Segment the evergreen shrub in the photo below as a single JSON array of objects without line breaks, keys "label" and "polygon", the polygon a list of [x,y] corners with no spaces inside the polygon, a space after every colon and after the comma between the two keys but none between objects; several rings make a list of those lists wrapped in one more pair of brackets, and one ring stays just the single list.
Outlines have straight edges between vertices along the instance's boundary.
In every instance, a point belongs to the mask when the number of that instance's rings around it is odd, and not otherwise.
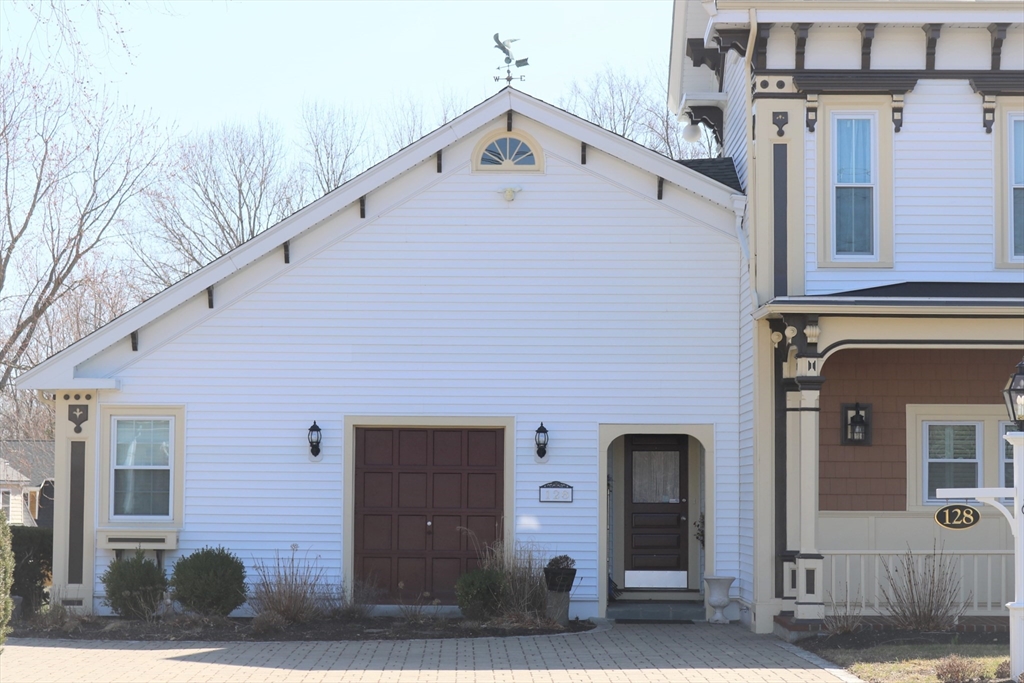
[{"label": "evergreen shrub", "polygon": [[153,561],[146,558],[143,550],[137,549],[133,556],[116,559],[109,564],[107,569],[99,578],[104,585],[106,596],[102,602],[120,616],[127,618],[148,620],[154,616],[168,587],[167,579],[163,571]]},{"label": "evergreen shrub", "polygon": [[464,617],[474,620],[486,620],[499,615],[501,611],[505,586],[505,579],[501,572],[493,569],[478,569],[459,576],[455,587],[458,605]]},{"label": "evergreen shrub", "polygon": [[14,558],[11,546],[12,538],[6,515],[0,510],[0,652],[10,630],[9,623],[11,619],[13,610],[13,602],[10,596],[14,578]]},{"label": "evergreen shrub", "polygon": [[17,526],[10,528],[12,536],[12,548],[14,556],[14,581],[11,594],[23,597],[22,611],[25,616],[37,613],[46,601],[45,587],[52,578],[53,532],[52,528]]},{"label": "evergreen shrub", "polygon": [[180,560],[175,564],[170,581],[174,599],[186,609],[207,616],[226,616],[245,602],[247,597],[246,572],[243,562],[228,550],[219,546],[215,548],[205,547]]}]

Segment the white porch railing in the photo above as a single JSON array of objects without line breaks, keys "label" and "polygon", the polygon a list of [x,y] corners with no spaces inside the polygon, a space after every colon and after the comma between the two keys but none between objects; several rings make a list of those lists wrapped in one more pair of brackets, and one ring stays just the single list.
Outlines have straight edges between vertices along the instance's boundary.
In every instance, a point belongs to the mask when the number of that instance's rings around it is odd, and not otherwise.
[{"label": "white porch railing", "polygon": [[[892,571],[901,566],[903,552],[826,551],[824,563],[824,593],[827,614],[831,611],[833,602],[836,608],[857,610],[864,615],[885,615],[888,611],[883,587],[889,589],[883,564],[883,558]],[[943,556],[949,559],[960,580],[960,599],[967,604],[965,615],[990,616],[1009,615],[1005,605],[1013,599],[1013,554],[1009,551],[988,552],[984,551],[944,551]],[[924,559],[931,553],[914,551],[914,560],[920,570]]]}]

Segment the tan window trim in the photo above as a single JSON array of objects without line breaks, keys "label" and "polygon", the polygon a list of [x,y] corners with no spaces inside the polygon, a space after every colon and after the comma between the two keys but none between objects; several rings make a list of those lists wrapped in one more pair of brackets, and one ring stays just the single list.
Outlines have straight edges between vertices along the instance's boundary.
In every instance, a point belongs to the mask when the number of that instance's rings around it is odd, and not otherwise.
[{"label": "tan window trim", "polygon": [[995,123],[993,130],[995,193],[995,214],[996,269],[1024,269],[1024,257],[1013,257],[1011,249],[1012,201],[1011,184],[1012,180],[1011,119],[1024,115],[1024,97],[998,97],[996,106]]}]

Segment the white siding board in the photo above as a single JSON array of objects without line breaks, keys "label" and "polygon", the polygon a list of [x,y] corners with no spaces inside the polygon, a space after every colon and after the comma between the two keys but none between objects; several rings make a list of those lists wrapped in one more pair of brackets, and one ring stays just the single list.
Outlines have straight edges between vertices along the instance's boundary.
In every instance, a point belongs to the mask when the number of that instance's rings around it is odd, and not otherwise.
[{"label": "white siding board", "polygon": [[[599,423],[716,423],[716,455],[724,473],[738,473],[736,396],[740,293],[739,252],[729,214],[670,186],[663,202],[655,201],[656,178],[596,153],[603,170],[618,168],[615,182],[549,154],[545,176],[472,174],[466,165],[421,191],[412,191],[405,177],[369,197],[367,221],[348,210],[296,239],[289,268],[275,252],[217,286],[214,311],[199,296],[141,330],[138,354],[121,344],[85,364],[89,372],[115,373],[123,390],[101,394],[104,404],[186,404],[185,524],[177,551],[167,553],[166,564],[206,544],[228,545],[250,568],[297,544],[337,579],[342,565],[344,422],[345,415],[513,416],[515,425],[514,519],[504,524],[547,553],[570,552],[577,559],[582,583],[573,600],[596,602],[605,569],[597,567],[597,507],[604,504],[604,485],[597,481]],[[723,547],[733,544],[743,525],[735,483],[721,484]],[[574,484],[575,503],[557,508],[537,502],[537,486],[555,479]],[[310,464],[304,432],[313,418],[324,428],[323,463]],[[549,464],[534,463],[534,430],[542,419],[552,432]],[[556,147],[577,145],[536,125],[535,135]],[[524,188],[513,203],[506,203],[497,191],[510,185]],[[113,555],[97,550],[97,577]],[[731,550],[724,560],[738,567],[744,560]]]},{"label": "white siding board", "polygon": [[741,187],[747,187],[748,160],[747,155],[747,138],[748,116],[746,94],[750,86],[750,81],[744,60],[735,50],[730,50],[726,55],[723,88],[727,95],[727,101],[724,122],[724,138],[723,143],[725,156],[733,158],[734,163]]}]

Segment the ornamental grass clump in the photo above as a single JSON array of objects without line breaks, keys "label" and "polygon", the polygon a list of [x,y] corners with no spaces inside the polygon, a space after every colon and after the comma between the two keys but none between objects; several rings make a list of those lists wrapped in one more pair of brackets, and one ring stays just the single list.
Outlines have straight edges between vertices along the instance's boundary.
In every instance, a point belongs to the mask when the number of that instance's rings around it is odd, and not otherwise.
[{"label": "ornamental grass clump", "polygon": [[113,560],[100,578],[105,587],[105,597],[102,604],[110,607],[115,613],[124,618],[146,620],[152,619],[160,605],[168,588],[167,579],[164,572],[153,561],[146,558],[143,550],[139,549],[131,556]]},{"label": "ornamental grass clump", "polygon": [[323,569],[319,567],[316,557],[311,561],[306,557],[298,557],[299,544],[291,544],[291,556],[283,557],[276,551],[273,563],[266,563],[261,560],[254,561],[254,570],[257,577],[250,594],[249,601],[257,617],[266,612],[273,612],[289,623],[305,623],[322,617],[327,607],[325,596],[327,592]]},{"label": "ornamental grass clump", "polygon": [[935,666],[936,676],[941,683],[974,683],[986,679],[984,668],[981,662],[975,659],[967,658],[954,654],[940,659]]},{"label": "ornamental grass clump", "polygon": [[944,555],[941,548],[934,544],[932,554],[915,555],[910,549],[891,566],[883,555],[881,559],[888,586],[882,585],[883,594],[888,604],[888,610],[896,627],[907,630],[920,631],[949,631],[955,627],[971,599],[960,600],[960,577],[954,565],[954,558]]},{"label": "ornamental grass clump", "polygon": [[175,564],[170,581],[174,599],[186,609],[204,616],[226,616],[246,602],[247,595],[246,570],[240,559],[223,547],[205,547],[181,559]]}]

